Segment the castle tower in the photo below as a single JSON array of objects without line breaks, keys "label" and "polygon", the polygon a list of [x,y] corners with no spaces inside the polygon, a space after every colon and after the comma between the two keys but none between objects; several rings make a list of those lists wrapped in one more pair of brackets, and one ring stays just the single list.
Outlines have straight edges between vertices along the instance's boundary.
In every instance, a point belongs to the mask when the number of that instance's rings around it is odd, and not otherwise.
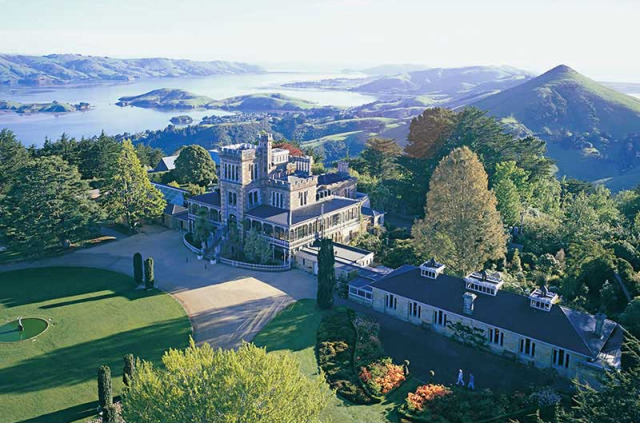
[{"label": "castle tower", "polygon": [[259,175],[259,179],[267,179],[272,167],[272,148],[273,138],[271,133],[265,133],[261,135],[258,144],[259,169],[260,167]]}]

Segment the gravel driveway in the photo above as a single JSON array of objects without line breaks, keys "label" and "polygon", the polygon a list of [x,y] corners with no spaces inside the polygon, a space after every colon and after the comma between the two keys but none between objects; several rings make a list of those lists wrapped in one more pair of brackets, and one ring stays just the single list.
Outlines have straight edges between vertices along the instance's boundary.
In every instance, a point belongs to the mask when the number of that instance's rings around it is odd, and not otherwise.
[{"label": "gravel driveway", "polygon": [[212,265],[199,260],[182,245],[181,236],[179,232],[156,226],[149,226],[142,233],[113,242],[62,256],[35,261],[8,265],[0,265],[0,272],[33,267],[63,266],[96,267],[132,275],[132,255],[139,251],[144,258],[153,257],[155,265],[155,276],[157,286],[173,295],[183,305],[192,322],[196,343],[207,342],[216,347],[237,348],[243,341],[250,341],[264,325],[274,317],[280,310],[293,301],[304,298],[316,298],[316,280],[314,276],[297,269],[285,272],[258,272],[235,268],[223,264]]}]

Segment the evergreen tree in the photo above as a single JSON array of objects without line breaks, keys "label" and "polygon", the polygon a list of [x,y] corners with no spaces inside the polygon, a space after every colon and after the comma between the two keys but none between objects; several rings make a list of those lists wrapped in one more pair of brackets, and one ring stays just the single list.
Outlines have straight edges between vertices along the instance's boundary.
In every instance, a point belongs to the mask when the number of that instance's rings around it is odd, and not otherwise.
[{"label": "evergreen tree", "polygon": [[15,250],[22,251],[29,255],[38,255],[51,248],[68,247],[71,243],[85,238],[96,229],[96,221],[101,215],[94,201],[89,198],[89,185],[80,176],[76,168],[69,165],[57,156],[33,159],[15,172],[15,182],[1,201],[0,225],[9,243]]},{"label": "evergreen tree", "polygon": [[143,281],[143,262],[142,255],[138,252],[133,255],[133,257],[134,279],[137,285],[140,285]]},{"label": "evergreen tree", "polygon": [[197,348],[192,340],[187,350],[169,350],[162,356],[163,366],[153,366],[147,361],[139,361],[134,380],[122,396],[122,415],[125,422],[146,423],[231,422],[270,423],[275,422],[319,422],[319,416],[331,396],[323,378],[310,378],[301,372],[299,361],[290,353],[272,354],[251,344],[244,344],[236,350],[214,349],[206,343]]},{"label": "evergreen tree", "polygon": [[130,386],[132,380],[134,376],[135,368],[135,359],[133,354],[126,354],[123,359],[124,363],[123,372],[123,382],[125,386]]},{"label": "evergreen tree", "polygon": [[194,224],[193,239],[196,242],[205,250],[208,249],[207,240],[213,228],[213,226],[209,220],[208,221],[207,211],[204,207],[198,211],[196,220]]},{"label": "evergreen tree", "polygon": [[445,144],[452,132],[457,121],[456,113],[450,109],[442,108],[430,108],[425,110],[422,114],[412,119],[408,139],[408,143],[404,151],[411,157],[421,159],[430,159],[434,157]]},{"label": "evergreen tree", "polygon": [[334,292],[336,283],[336,279],[334,266],[335,262],[335,257],[333,247],[333,241],[329,238],[320,240],[320,246],[317,259],[318,259],[318,281],[317,300],[319,307],[326,309],[332,307],[334,300]]},{"label": "evergreen tree", "polygon": [[640,296],[636,296],[631,302],[629,302],[621,316],[622,323],[624,324],[626,329],[630,331],[634,336],[640,336]]},{"label": "evergreen tree", "polygon": [[16,138],[12,131],[3,128],[0,132],[0,199],[8,191],[10,183],[14,180],[18,169],[25,165],[29,159],[28,152]]},{"label": "evergreen tree", "polygon": [[215,162],[213,161],[209,152],[201,146],[197,145],[190,145],[181,149],[179,154],[175,161],[175,168],[173,171],[176,180],[183,184],[194,184],[206,187],[210,185],[216,178],[216,171]]},{"label": "evergreen tree", "polygon": [[360,156],[362,160],[364,160],[367,172],[371,175],[384,180],[392,178],[396,174],[397,170],[396,158],[402,154],[402,148],[392,139],[374,137],[367,140],[365,147]]},{"label": "evergreen tree", "polygon": [[246,234],[244,242],[243,252],[246,259],[251,263],[266,264],[271,260],[273,254],[268,241],[259,234],[255,228],[251,228]]},{"label": "evergreen tree", "polygon": [[130,141],[124,141],[116,165],[107,177],[101,198],[105,208],[111,217],[126,224],[130,231],[134,232],[143,219],[155,218],[161,215],[166,204],[161,193],[151,185],[147,173],[141,165]]},{"label": "evergreen tree", "polygon": [[516,248],[513,253],[512,259],[511,262],[511,270],[516,273],[521,272],[522,272],[522,265],[519,250]]},{"label": "evergreen tree", "polygon": [[113,403],[112,385],[111,372],[109,366],[103,365],[98,370],[98,388],[99,404],[101,408],[105,408]]},{"label": "evergreen tree", "polygon": [[145,283],[145,287],[148,289],[152,289],[154,286],[155,281],[154,276],[154,263],[153,258],[147,258],[144,262]]},{"label": "evergreen tree", "polygon": [[510,227],[519,224],[521,205],[520,197],[516,185],[509,179],[501,179],[493,188],[493,189],[497,202],[496,206],[502,218],[504,224]]},{"label": "evergreen tree", "polygon": [[105,423],[117,423],[117,410],[115,406],[116,405],[111,404],[104,408],[102,422]]},{"label": "evergreen tree", "polygon": [[467,147],[455,149],[439,163],[430,181],[425,218],[417,222],[412,229],[416,251],[422,259],[437,256],[456,274],[466,275],[472,271],[479,270],[487,260],[503,258],[506,248],[506,238],[500,216],[496,209],[496,199],[493,193],[488,190],[488,177],[476,155]]}]

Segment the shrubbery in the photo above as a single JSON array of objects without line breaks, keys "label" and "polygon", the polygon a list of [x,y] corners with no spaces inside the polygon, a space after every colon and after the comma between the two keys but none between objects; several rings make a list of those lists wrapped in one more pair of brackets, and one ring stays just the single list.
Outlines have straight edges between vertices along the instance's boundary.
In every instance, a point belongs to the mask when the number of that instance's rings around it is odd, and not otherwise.
[{"label": "shrubbery", "polygon": [[323,372],[331,388],[335,390],[341,397],[353,403],[360,404],[370,404],[375,401],[368,396],[359,383],[358,376],[354,370],[353,360],[356,337],[348,312],[342,311],[336,311],[325,316],[318,329],[316,350],[318,363]]},{"label": "shrubbery", "polygon": [[145,287],[148,289],[152,289],[154,286],[155,281],[154,276],[154,263],[152,258],[147,258],[144,262],[145,283]]},{"label": "shrubbery", "polygon": [[399,365],[393,364],[392,359],[387,357],[371,363],[361,368],[359,376],[361,380],[374,395],[385,395],[402,384],[406,379],[403,367]]},{"label": "shrubbery", "polygon": [[109,366],[103,365],[98,370],[98,388],[99,404],[101,408],[105,408],[113,403],[111,372]]}]

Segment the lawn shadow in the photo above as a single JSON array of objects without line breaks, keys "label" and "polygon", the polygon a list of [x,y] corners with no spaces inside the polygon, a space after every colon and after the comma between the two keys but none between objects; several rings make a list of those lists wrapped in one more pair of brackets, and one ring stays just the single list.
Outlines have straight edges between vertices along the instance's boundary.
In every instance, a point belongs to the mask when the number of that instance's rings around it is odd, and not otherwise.
[{"label": "lawn shadow", "polygon": [[[40,416],[17,422],[18,423],[65,423],[82,419],[88,419],[97,414],[97,401],[93,402],[89,402],[53,412],[45,414]],[[113,401],[117,402],[121,400],[121,396],[114,396]]]},{"label": "lawn shadow", "polygon": [[176,318],[153,325],[112,335],[104,338],[54,350],[48,353],[24,360],[11,367],[0,370],[0,394],[32,392],[56,387],[81,383],[95,379],[98,367],[104,364],[110,365],[114,379],[122,375],[122,357],[126,354],[131,353],[138,357],[149,360],[158,361],[169,346],[179,348],[186,347],[190,330],[188,323],[183,318]]},{"label": "lawn shadow", "polygon": [[[4,273],[0,273],[2,280],[0,284],[0,305],[8,308],[31,304],[35,304],[68,297],[79,296],[102,291],[110,291],[114,293],[109,295],[139,298],[139,291],[133,290],[136,286],[132,278],[126,275],[101,269],[77,267],[52,267],[46,268],[26,269]],[[61,303],[41,306],[40,308],[45,309],[74,304],[74,301],[80,302],[98,300],[103,298],[95,297],[84,299],[62,301]]]}]

